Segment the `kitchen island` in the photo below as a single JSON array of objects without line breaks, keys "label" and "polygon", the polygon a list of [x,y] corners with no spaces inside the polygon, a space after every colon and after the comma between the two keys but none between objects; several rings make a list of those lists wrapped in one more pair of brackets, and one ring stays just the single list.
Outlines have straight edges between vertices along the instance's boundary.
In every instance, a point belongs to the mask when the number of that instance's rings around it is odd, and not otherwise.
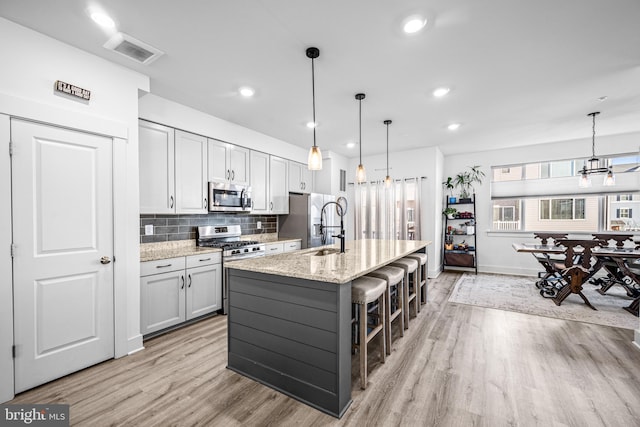
[{"label": "kitchen island", "polygon": [[425,252],[430,241],[378,240],[367,239],[346,242],[346,253],[340,254],[336,245],[310,249],[267,257],[236,261],[225,264],[229,296],[228,329],[228,368],[284,393],[333,416],[341,417],[351,402],[351,282],[361,276],[414,252]]}]

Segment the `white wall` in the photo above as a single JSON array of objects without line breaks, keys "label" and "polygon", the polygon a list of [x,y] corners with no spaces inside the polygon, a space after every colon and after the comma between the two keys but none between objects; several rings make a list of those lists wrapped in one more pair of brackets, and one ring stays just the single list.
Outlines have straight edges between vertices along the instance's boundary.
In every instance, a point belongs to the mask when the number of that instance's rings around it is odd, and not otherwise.
[{"label": "white wall", "polygon": [[[91,55],[4,19],[0,18],[0,57],[4,58],[0,83],[0,113],[18,116],[116,137],[114,144],[114,231],[115,235],[114,252],[118,262],[114,264],[116,315],[116,358],[143,347],[139,331],[139,242],[138,155],[137,117],[138,113],[138,90],[149,91],[149,79],[145,76]],[[57,79],[91,90],[91,100],[87,104],[54,94],[53,88]],[[10,313],[11,298],[3,298],[11,293],[11,272],[3,262],[0,267],[0,313]],[[0,402],[13,396],[12,374],[13,365],[0,356]],[[4,356],[13,344],[12,325],[6,325],[4,317],[0,330],[0,354]],[[11,242],[4,227],[0,237],[0,248],[8,248]],[[0,198],[6,201],[11,199],[5,184],[0,189]],[[5,381],[6,374],[11,376],[11,381]],[[3,164],[2,174],[8,173]]]},{"label": "white wall", "polygon": [[218,118],[186,106],[174,102],[150,93],[142,96],[139,100],[139,117],[147,120],[227,142],[306,164],[307,162],[308,150],[261,133]]}]

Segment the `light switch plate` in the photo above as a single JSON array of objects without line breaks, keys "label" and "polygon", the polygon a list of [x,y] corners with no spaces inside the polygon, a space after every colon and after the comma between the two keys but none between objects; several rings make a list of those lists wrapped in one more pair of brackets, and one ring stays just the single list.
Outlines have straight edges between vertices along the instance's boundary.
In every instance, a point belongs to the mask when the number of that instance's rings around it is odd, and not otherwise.
[{"label": "light switch plate", "polygon": [[256,226],[257,229],[261,229],[262,228],[262,224],[261,221],[257,221]]},{"label": "light switch plate", "polygon": [[145,235],[152,235],[154,234],[153,225],[151,224],[147,225],[145,225]]}]

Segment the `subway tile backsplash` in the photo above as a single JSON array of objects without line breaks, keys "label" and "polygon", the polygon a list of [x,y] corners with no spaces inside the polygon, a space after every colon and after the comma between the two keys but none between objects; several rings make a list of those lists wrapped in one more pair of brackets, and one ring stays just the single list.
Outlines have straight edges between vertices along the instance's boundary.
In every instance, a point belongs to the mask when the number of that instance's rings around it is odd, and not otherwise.
[{"label": "subway tile backsplash", "polygon": [[[171,214],[140,214],[140,243],[144,243],[196,239],[196,227],[206,225],[226,225],[239,224],[243,235],[248,234],[273,233],[277,233],[277,227],[278,221],[276,215],[268,215],[260,216],[244,214],[209,213],[211,214],[193,214],[189,215]],[[145,235],[145,226],[150,224],[154,226],[154,235]],[[262,223],[262,228],[258,230],[257,225],[258,220]]]}]

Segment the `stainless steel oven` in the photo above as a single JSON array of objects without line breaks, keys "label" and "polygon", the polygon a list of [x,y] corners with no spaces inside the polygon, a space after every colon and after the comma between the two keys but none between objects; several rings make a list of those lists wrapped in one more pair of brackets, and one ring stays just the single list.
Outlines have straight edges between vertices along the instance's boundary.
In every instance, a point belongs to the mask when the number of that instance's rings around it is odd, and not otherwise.
[{"label": "stainless steel oven", "polygon": [[247,212],[251,210],[251,187],[238,185],[220,181],[212,181],[208,183],[209,204],[208,209],[211,212],[223,211],[230,212]]},{"label": "stainless steel oven", "polygon": [[220,225],[218,226],[201,226],[197,228],[197,236],[196,245],[203,247],[214,247],[222,249],[223,281],[222,285],[223,301],[223,313],[226,314],[228,310],[228,302],[227,273],[224,264],[230,261],[264,256],[266,252],[266,244],[257,241],[241,239],[241,229],[240,225]]}]

